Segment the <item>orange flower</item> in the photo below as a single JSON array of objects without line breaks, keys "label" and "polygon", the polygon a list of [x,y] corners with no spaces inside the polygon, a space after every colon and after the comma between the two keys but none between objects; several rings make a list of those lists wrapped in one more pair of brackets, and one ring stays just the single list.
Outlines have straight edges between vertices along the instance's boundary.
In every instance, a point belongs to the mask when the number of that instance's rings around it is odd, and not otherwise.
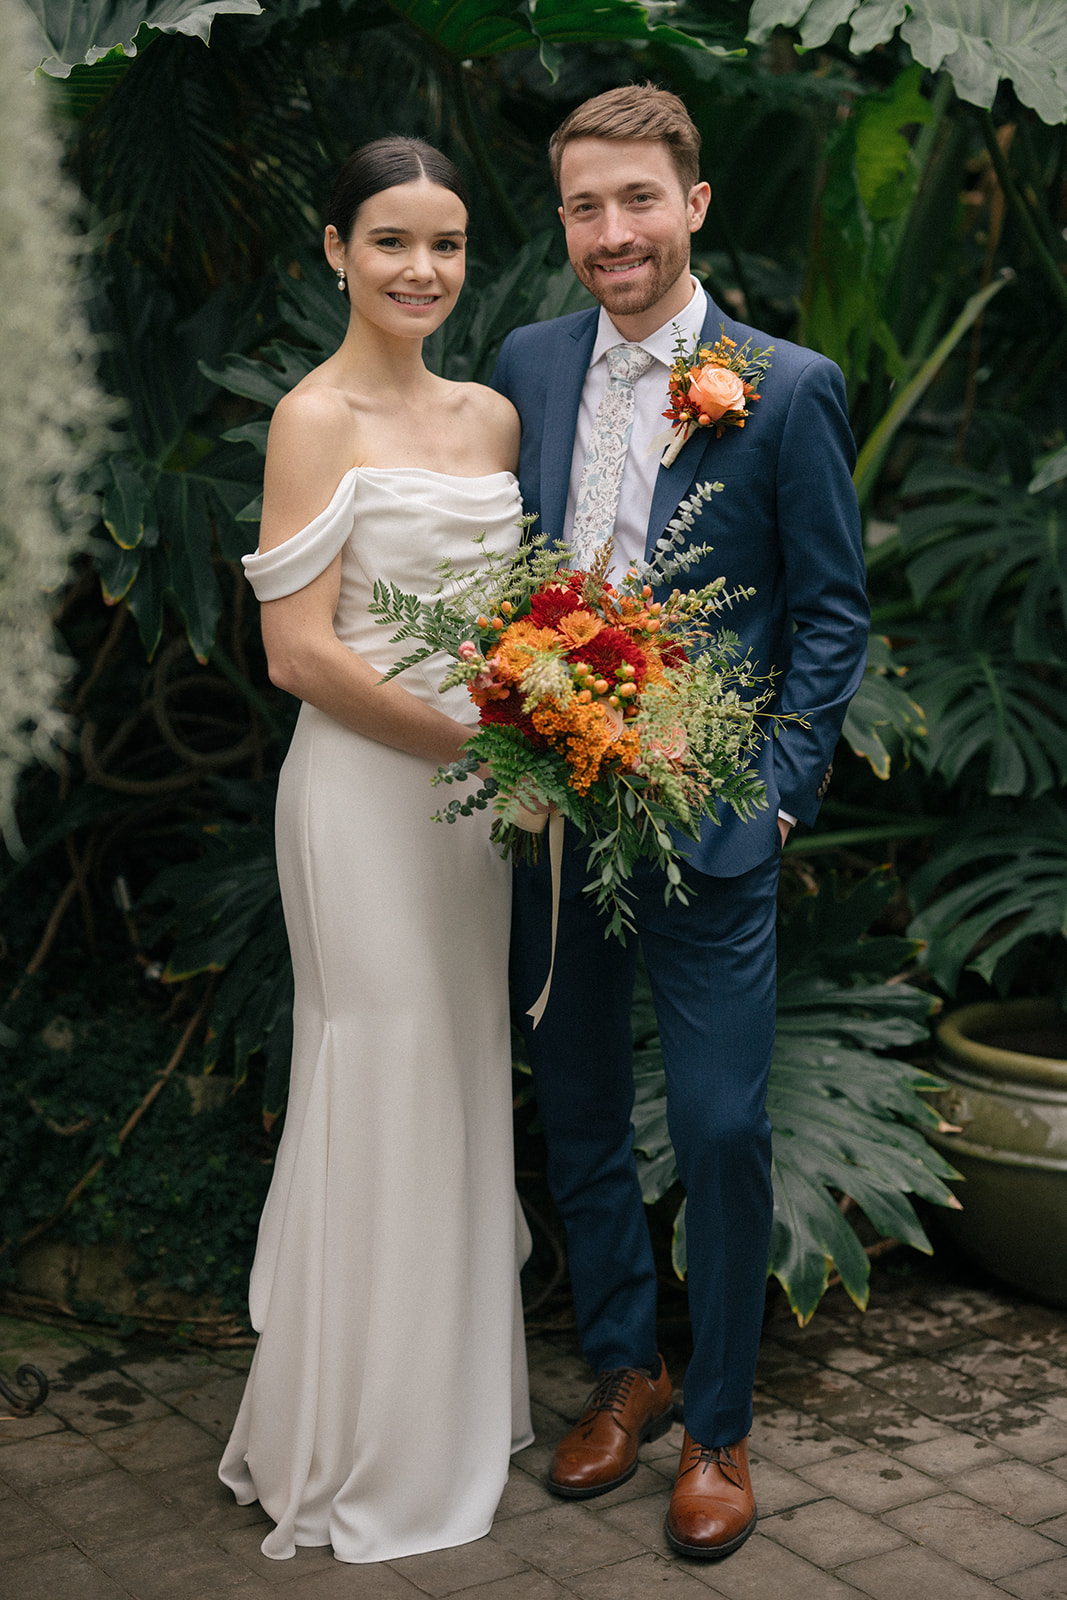
[{"label": "orange flower", "polygon": [[745,387],[741,376],[727,367],[711,366],[690,368],[689,400],[699,411],[702,418],[706,416],[711,421],[716,421],[728,411],[743,409],[745,400]]},{"label": "orange flower", "polygon": [[556,632],[565,642],[568,649],[579,648],[588,643],[601,631],[603,624],[599,618],[584,610],[577,610],[560,617],[556,625]]},{"label": "orange flower", "polygon": [[496,649],[490,657],[495,673],[498,677],[512,683],[518,683],[536,653],[553,649],[559,645],[555,632],[552,628],[540,628],[527,617],[507,627]]}]

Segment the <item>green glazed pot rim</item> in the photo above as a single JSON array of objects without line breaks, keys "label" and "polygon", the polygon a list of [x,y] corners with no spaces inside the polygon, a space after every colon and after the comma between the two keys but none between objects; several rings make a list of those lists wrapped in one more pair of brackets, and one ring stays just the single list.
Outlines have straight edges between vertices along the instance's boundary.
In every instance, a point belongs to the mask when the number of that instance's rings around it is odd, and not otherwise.
[{"label": "green glazed pot rim", "polygon": [[1067,1091],[1067,1059],[1028,1054],[987,1044],[982,1041],[982,1034],[1009,1028],[1046,1028],[1056,1025],[1067,1028],[1067,1017],[1051,999],[1022,999],[966,1005],[952,1012],[937,1024],[937,1037],[940,1048],[951,1058],[974,1071],[983,1072],[1002,1079],[1042,1084]]}]

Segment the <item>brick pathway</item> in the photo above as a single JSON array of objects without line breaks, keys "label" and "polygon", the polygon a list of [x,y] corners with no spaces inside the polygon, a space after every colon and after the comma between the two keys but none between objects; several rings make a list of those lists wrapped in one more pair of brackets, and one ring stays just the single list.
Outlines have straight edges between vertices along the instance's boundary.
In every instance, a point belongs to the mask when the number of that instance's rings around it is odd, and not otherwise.
[{"label": "brick pathway", "polygon": [[743,1549],[723,1563],[701,1564],[672,1557],[661,1532],[680,1430],[645,1450],[634,1480],[609,1496],[577,1505],[552,1499],[540,1481],[554,1440],[582,1405],[590,1380],[568,1334],[539,1334],[530,1339],[537,1442],[517,1459],[491,1536],[463,1548],[362,1568],[335,1563],[328,1550],[302,1551],[292,1562],[269,1562],[259,1554],[264,1519],[258,1507],[236,1508],[215,1477],[215,1464],[239,1399],[248,1354],[206,1353],[0,1320],[0,1367],[9,1377],[20,1360],[35,1360],[54,1380],[48,1408],[30,1420],[0,1422],[0,1592],[5,1600],[189,1600],[410,1600],[458,1595],[467,1600],[709,1600],[831,1600],[858,1595],[880,1600],[1052,1600],[1067,1596],[1067,1315],[1013,1299],[938,1263],[877,1270],[871,1310],[861,1317],[836,1290],[805,1331],[781,1309],[770,1314],[764,1343],[753,1444],[760,1527]]}]

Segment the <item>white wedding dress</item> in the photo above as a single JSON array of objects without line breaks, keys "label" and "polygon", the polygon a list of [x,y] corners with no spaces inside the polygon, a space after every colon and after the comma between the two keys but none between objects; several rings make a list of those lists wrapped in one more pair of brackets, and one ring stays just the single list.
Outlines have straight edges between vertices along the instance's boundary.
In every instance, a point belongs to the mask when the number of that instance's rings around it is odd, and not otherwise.
[{"label": "white wedding dress", "polygon": [[[278,866],[296,983],[292,1080],[284,1130],[261,1222],[250,1288],[251,1319],[260,1337],[220,1476],[243,1505],[258,1499],[277,1525],[262,1544],[264,1555],[285,1559],[300,1546],[330,1546],[341,1561],[373,1562],[465,1543],[487,1534],[507,1476],[509,1455],[531,1441],[518,1270],[530,1241],[514,1195],[507,973],[511,871],[490,842],[488,811],[446,826],[431,819],[457,790],[430,788],[434,764],[367,739],[304,703],[280,780],[277,822]],[[419,469],[356,469],[346,473],[326,510],[289,542],[244,561],[259,600],[278,598],[304,587],[344,550],[335,628],[342,641],[382,671],[415,646],[397,645],[367,611],[378,578],[426,598],[437,588],[436,564],[447,556],[462,571],[482,559],[473,537],[485,531],[487,548],[503,552],[517,544],[520,501],[511,473],[464,479]],[[437,694],[445,663],[436,659],[397,680],[412,693],[472,726],[477,713],[463,687]]]}]

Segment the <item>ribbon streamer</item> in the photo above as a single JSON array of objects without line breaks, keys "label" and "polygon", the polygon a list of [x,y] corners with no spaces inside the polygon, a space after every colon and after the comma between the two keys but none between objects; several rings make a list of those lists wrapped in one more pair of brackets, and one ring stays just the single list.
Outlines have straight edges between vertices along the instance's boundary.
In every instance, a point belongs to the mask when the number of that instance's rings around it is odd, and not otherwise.
[{"label": "ribbon streamer", "polygon": [[551,943],[549,971],[542,992],[527,1013],[532,1019],[532,1026],[536,1029],[546,1008],[551,989],[556,949],[560,897],[565,817],[559,811],[553,810],[549,816],[548,835],[551,878]]}]

